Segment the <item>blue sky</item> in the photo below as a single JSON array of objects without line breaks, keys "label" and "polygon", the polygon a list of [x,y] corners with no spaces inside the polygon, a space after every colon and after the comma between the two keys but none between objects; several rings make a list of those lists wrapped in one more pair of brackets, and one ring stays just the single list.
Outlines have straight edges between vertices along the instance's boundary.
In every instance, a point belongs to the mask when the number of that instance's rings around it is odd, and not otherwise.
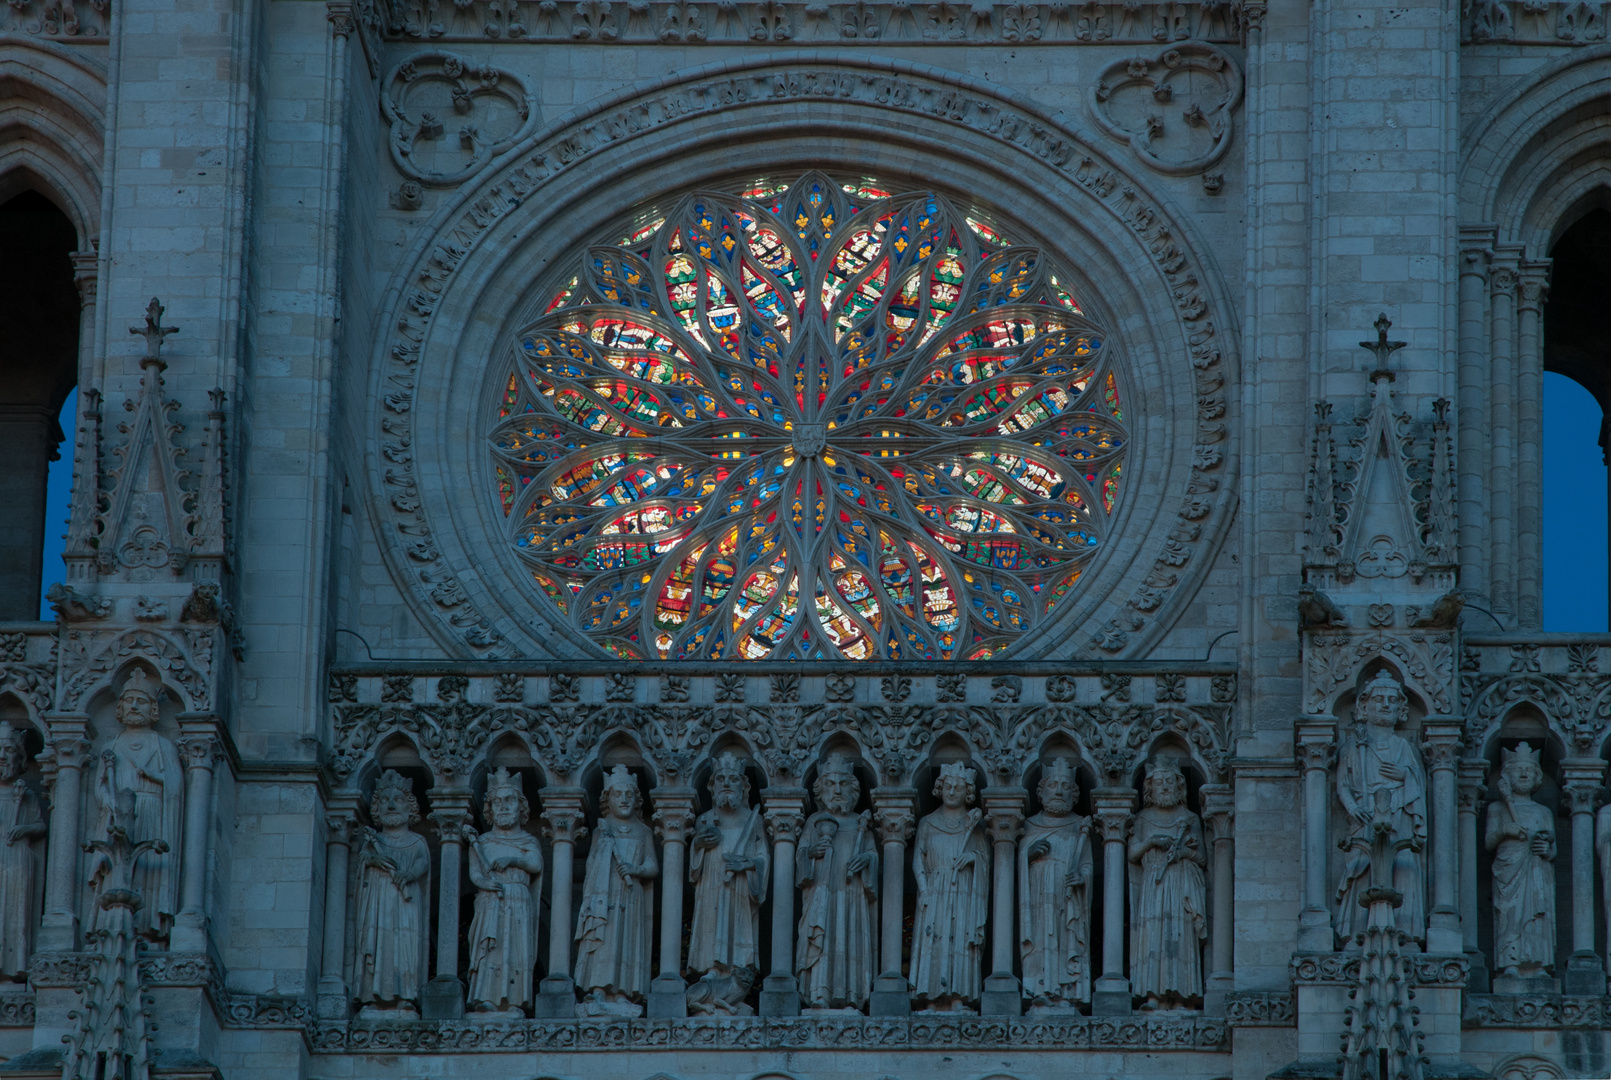
[{"label": "blue sky", "polygon": [[[1546,630],[1606,631],[1607,627],[1608,565],[1607,542],[1607,471],[1598,442],[1602,411],[1591,395],[1575,382],[1555,374],[1544,375],[1544,618]],[[53,617],[43,598],[44,589],[63,578],[62,549],[69,509],[70,463],[77,393],[68,396],[61,417],[62,428],[68,435],[61,460],[51,464],[48,486],[41,619]]]}]

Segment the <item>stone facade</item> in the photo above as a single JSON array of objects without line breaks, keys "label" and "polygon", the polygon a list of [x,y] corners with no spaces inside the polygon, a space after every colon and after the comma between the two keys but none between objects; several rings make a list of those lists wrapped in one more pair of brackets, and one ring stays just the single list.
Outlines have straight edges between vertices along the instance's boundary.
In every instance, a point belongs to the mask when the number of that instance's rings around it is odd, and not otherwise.
[{"label": "stone facade", "polygon": [[[0,19],[0,200],[36,190],[70,223],[78,298],[74,494],[55,622],[0,622],[0,1059],[0,1074],[45,1077],[465,1077],[1039,1080],[1062,1076],[1567,1078],[1609,1075],[1611,638],[1541,632],[1540,403],[1551,244],[1611,190],[1611,50],[1600,0],[1029,3],[614,0],[14,0]],[[42,378],[3,413],[25,473],[49,451]],[[36,531],[37,493],[11,479],[18,548]]]}]

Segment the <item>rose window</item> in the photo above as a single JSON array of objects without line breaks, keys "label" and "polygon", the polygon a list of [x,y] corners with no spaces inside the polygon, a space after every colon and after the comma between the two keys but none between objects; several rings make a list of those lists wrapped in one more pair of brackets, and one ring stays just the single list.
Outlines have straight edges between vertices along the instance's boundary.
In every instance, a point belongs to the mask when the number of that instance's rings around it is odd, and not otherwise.
[{"label": "rose window", "polygon": [[491,477],[513,551],[564,622],[608,652],[628,658],[985,658],[1008,648],[1066,600],[1104,541],[1122,487],[1122,380],[1103,331],[1085,312],[1068,273],[1040,249],[1015,242],[1008,229],[931,191],[893,192],[871,181],[844,184],[814,172],[792,183],[693,193],[613,243],[586,249],[539,319],[515,336],[498,385]]}]

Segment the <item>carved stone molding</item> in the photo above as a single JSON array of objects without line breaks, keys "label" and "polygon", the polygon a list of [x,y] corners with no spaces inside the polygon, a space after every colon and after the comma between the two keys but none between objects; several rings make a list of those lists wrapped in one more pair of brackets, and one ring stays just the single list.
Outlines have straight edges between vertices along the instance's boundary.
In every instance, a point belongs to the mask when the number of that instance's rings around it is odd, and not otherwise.
[{"label": "carved stone molding", "polygon": [[381,108],[390,125],[390,147],[394,165],[405,175],[431,187],[451,187],[463,182],[528,132],[537,119],[536,99],[517,74],[490,66],[480,66],[450,53],[431,52],[414,55],[395,67],[383,82]]},{"label": "carved stone molding", "polygon": [[793,1049],[953,1049],[986,1048],[1119,1049],[1229,1051],[1228,1024],[1216,1018],[1183,1015],[1178,1017],[1097,1018],[1080,1016],[1018,1020],[972,1017],[938,1018],[828,1017],[656,1020],[389,1023],[380,1025],[316,1023],[310,1034],[313,1051],[324,1054],[371,1053],[520,1052],[698,1048],[704,1050],[786,1047]]},{"label": "carved stone molding", "polygon": [[1466,17],[1462,22],[1463,40],[1469,43],[1501,42],[1515,44],[1558,45],[1587,45],[1606,40],[1606,10],[1603,0],[1474,0],[1465,6]]},{"label": "carved stone molding", "polygon": [[[1353,986],[1359,981],[1361,955],[1357,952],[1296,954],[1291,963],[1292,980],[1296,985],[1330,985]],[[1470,961],[1463,955],[1451,956],[1416,954],[1408,959],[1413,985],[1460,988],[1465,985],[1470,969]]]},{"label": "carved stone molding", "polygon": [[1354,684],[1364,666],[1377,657],[1388,656],[1398,664],[1410,689],[1424,696],[1434,713],[1449,715],[1456,713],[1453,631],[1403,631],[1396,633],[1380,629],[1365,631],[1311,631],[1304,641],[1304,707],[1311,714],[1328,714],[1339,693]]},{"label": "carved stone molding", "polygon": [[1269,991],[1230,991],[1226,997],[1226,1022],[1229,1027],[1289,1027],[1296,1025],[1296,1008],[1295,997],[1291,992]]},{"label": "carved stone molding", "polygon": [[1534,995],[1526,996],[1484,994],[1466,994],[1462,1023],[1464,1027],[1530,1028],[1535,1029],[1586,1028],[1603,1029],[1611,1025],[1611,999],[1599,996]]},{"label": "carved stone molding", "polygon": [[194,712],[210,712],[213,694],[214,631],[182,630],[173,633],[141,628],[126,631],[69,629],[63,634],[59,656],[60,694],[58,708],[65,711],[77,710],[90,690],[129,660],[140,659],[151,665],[165,681],[175,684],[184,692],[183,709]]},{"label": "carved stone molding", "polygon": [[0,1027],[33,1027],[36,1021],[35,995],[31,993],[9,993],[0,993]]},{"label": "carved stone molding", "polygon": [[110,19],[110,0],[89,0],[81,4],[73,0],[12,0],[4,18],[0,18],[0,31],[27,34],[56,39],[64,42],[101,44],[106,42]]},{"label": "carved stone molding", "polygon": [[1006,42],[1014,44],[1148,44],[1193,39],[1235,44],[1239,39],[1245,3],[1165,2],[949,3],[904,4],[888,0],[832,2],[825,0],[763,0],[729,4],[696,4],[680,0],[644,2],[611,0],[517,0],[511,3],[477,0],[447,5],[434,0],[379,0],[371,6],[387,37],[398,40],[625,43],[832,43],[844,45],[919,45],[937,42]]},{"label": "carved stone molding", "polygon": [[1468,753],[1481,752],[1498,733],[1511,711],[1519,705],[1533,706],[1574,757],[1597,758],[1611,730],[1611,673],[1600,672],[1599,646],[1588,644],[1543,645],[1505,637],[1496,640],[1470,635],[1463,653],[1459,678]]},{"label": "carved stone molding", "polygon": [[84,952],[36,952],[31,959],[29,974],[30,985],[36,988],[69,989],[82,989],[90,977],[92,960],[92,954]]},{"label": "carved stone molding", "polygon": [[313,1008],[306,1000],[292,996],[231,993],[227,998],[224,1015],[225,1025],[236,1028],[259,1029],[303,1029],[313,1021]]},{"label": "carved stone molding", "polygon": [[485,257],[477,249],[502,221],[548,185],[610,150],[696,117],[808,102],[914,116],[1030,156],[1060,173],[1121,235],[1138,243],[1154,265],[1191,362],[1196,408],[1189,467],[1176,469],[1164,507],[1176,507],[1156,546],[1142,549],[1155,560],[1140,589],[1101,603],[1094,632],[1075,646],[1081,655],[1102,656],[1135,651],[1159,634],[1207,565],[1199,551],[1224,531],[1234,472],[1229,452],[1227,343],[1212,305],[1211,275],[1189,252],[1185,228],[1174,224],[1128,179],[1053,117],[984,87],[902,63],[817,55],[809,60],[755,59],[622,97],[534,136],[526,148],[504,155],[499,171],[444,212],[435,236],[400,273],[399,304],[386,322],[396,327],[376,376],[377,471],[374,484],[389,559],[398,581],[442,639],[462,656],[503,660],[522,650],[509,635],[530,633],[458,581],[469,566],[445,554],[431,515],[419,472],[416,390],[438,311],[472,255],[479,274]]},{"label": "carved stone molding", "polygon": [[1226,53],[1206,43],[1188,42],[1166,48],[1154,57],[1136,57],[1107,66],[1090,92],[1089,107],[1099,127],[1112,138],[1127,144],[1143,164],[1165,175],[1186,175],[1214,166],[1229,149],[1233,136],[1233,114],[1243,95],[1242,71]]}]

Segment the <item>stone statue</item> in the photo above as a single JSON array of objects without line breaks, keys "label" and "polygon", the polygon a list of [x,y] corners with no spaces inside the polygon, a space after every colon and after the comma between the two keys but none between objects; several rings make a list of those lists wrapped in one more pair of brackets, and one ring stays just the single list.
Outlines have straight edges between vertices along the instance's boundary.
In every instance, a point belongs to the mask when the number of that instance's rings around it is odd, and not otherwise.
[{"label": "stone statue", "polygon": [[942,805],[920,821],[916,835],[913,866],[917,900],[911,963],[911,980],[914,995],[935,1011],[965,1008],[978,1000],[982,981],[982,953],[989,902],[990,851],[980,823],[981,811],[970,808],[976,794],[972,770],[961,762],[942,765],[934,790]]},{"label": "stone statue", "polygon": [[470,880],[477,890],[469,935],[468,1002],[478,1015],[521,1019],[532,1002],[538,943],[538,921],[544,865],[539,841],[525,827],[530,818],[530,806],[518,776],[501,767],[489,779],[482,814],[491,827],[479,835],[470,826],[464,826]]},{"label": "stone statue", "polygon": [[1531,797],[1543,780],[1538,751],[1524,742],[1513,751],[1504,751],[1498,787],[1499,798],[1488,806],[1485,841],[1488,851],[1493,852],[1494,966],[1506,978],[1541,974],[1554,966],[1556,949],[1554,860],[1557,855],[1553,813]]},{"label": "stone statue", "polygon": [[814,789],[819,810],[807,819],[796,856],[796,877],[802,889],[802,905],[796,945],[796,960],[802,1003],[809,1008],[862,1008],[869,999],[875,968],[877,917],[878,855],[868,812],[855,812],[861,789],[849,759],[836,753],[823,762]]},{"label": "stone statue", "polygon": [[35,858],[31,843],[46,834],[38,799],[21,778],[27,763],[21,734],[8,723],[0,723],[0,842],[0,948],[0,979],[12,980],[26,977],[32,945],[33,928],[37,919]]},{"label": "stone statue", "polygon": [[101,814],[97,835],[108,838],[114,824],[123,827],[132,846],[147,840],[162,840],[167,849],[146,848],[137,856],[131,881],[142,902],[134,915],[137,934],[155,940],[165,940],[178,910],[179,868],[183,823],[184,771],[175,743],[156,731],[160,686],[138,667],[126,681],[117,702],[116,717],[124,729],[103,748],[95,786]]},{"label": "stone statue", "polygon": [[1410,742],[1393,729],[1407,720],[1407,701],[1402,684],[1383,670],[1364,688],[1355,705],[1355,721],[1339,752],[1336,792],[1347,816],[1347,835],[1342,844],[1346,854],[1342,879],[1336,891],[1335,931],[1347,943],[1365,925],[1366,909],[1358,901],[1370,882],[1371,821],[1378,808],[1378,793],[1385,793],[1384,810],[1390,814],[1396,836],[1412,840],[1410,845],[1400,850],[1395,861],[1393,887],[1403,895],[1403,904],[1397,911],[1398,928],[1414,939],[1424,939],[1426,930],[1424,848],[1427,835],[1426,780],[1424,769]]},{"label": "stone statue", "polygon": [[688,872],[695,891],[688,969],[701,974],[703,984],[688,988],[688,1008],[695,1013],[749,1014],[751,1008],[742,1002],[760,969],[759,938],[759,908],[766,894],[769,871],[764,825],[760,813],[749,806],[750,785],[740,758],[725,752],[715,762],[709,783],[714,808],[698,816],[692,838]]},{"label": "stone statue", "polygon": [[582,1015],[641,1015],[650,983],[654,919],[654,882],[660,871],[652,832],[641,816],[641,799],[637,779],[623,766],[617,765],[606,775],[601,793],[600,817],[588,857],[575,935],[576,948],[575,983],[586,995],[579,1010]]},{"label": "stone statue", "polygon": [[410,829],[420,821],[419,807],[408,779],[389,769],[378,780],[371,803],[371,817],[380,829],[366,828],[358,859],[360,872],[356,924],[355,999],[364,1005],[359,1015],[365,1018],[413,1018],[424,980],[430,906],[429,877],[431,858],[425,839]]},{"label": "stone statue", "polygon": [[1187,1005],[1203,995],[1202,948],[1207,936],[1208,914],[1204,871],[1206,855],[1200,818],[1185,805],[1187,790],[1185,777],[1174,764],[1163,763],[1150,767],[1144,784],[1144,808],[1135,816],[1127,852],[1130,864],[1131,992],[1145,998],[1144,1008],[1175,1008]]},{"label": "stone statue", "polygon": [[1043,812],[1028,819],[1018,850],[1019,927],[1023,993],[1035,1006],[1057,1008],[1091,1000],[1090,946],[1091,889],[1093,865],[1088,819],[1073,812],[1080,794],[1070,761],[1057,757],[1046,764],[1037,789]]}]

